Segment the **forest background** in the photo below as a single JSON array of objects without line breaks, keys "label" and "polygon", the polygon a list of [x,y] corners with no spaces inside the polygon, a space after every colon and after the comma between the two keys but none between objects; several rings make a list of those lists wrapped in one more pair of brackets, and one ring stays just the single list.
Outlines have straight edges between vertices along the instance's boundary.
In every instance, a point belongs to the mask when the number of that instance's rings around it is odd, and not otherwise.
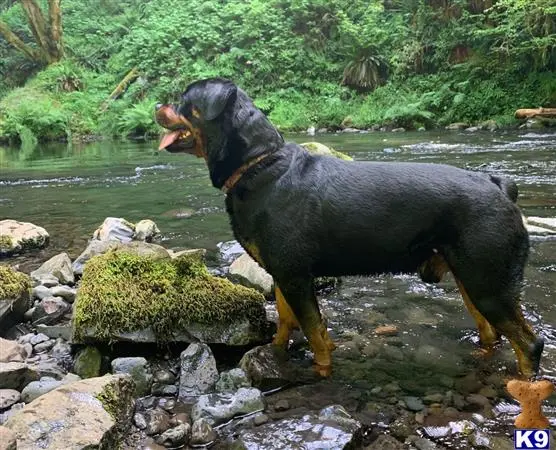
[{"label": "forest background", "polygon": [[455,122],[476,124],[489,120],[506,127],[518,124],[512,115],[517,108],[556,106],[556,0],[211,0],[0,0],[0,140],[15,144],[51,140],[82,140],[94,137],[151,137],[161,132],[153,120],[154,103],[176,100],[190,81],[219,75],[234,80],[254,98],[256,103],[282,131],[300,131],[312,126],[333,130],[347,125],[362,129],[381,126],[411,129],[440,127]]}]

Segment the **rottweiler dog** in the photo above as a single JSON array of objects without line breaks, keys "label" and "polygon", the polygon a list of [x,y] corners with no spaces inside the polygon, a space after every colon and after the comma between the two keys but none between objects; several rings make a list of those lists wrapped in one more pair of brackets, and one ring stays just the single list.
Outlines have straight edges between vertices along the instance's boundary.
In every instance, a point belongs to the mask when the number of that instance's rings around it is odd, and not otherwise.
[{"label": "rottweiler dog", "polygon": [[529,237],[516,203],[517,187],[513,182],[491,175],[439,164],[344,161],[333,157],[313,155],[294,143],[286,143],[282,136],[242,90],[228,80],[215,78],[196,82],[187,87],[179,104],[156,105],[156,121],[168,130],[158,147],[167,151],[189,153],[205,159],[213,186],[226,192],[225,202],[235,237],[252,257],[274,277],[279,323],[274,344],[287,347],[292,329],[300,326],[313,349],[315,368],[320,375],[330,375],[333,343],[322,320],[313,285],[314,278],[320,276],[370,275],[386,273],[418,273],[425,282],[439,282],[447,271],[452,271],[467,308],[477,323],[482,348],[488,353],[503,334],[515,349],[520,373],[526,377],[536,376],[544,344],[525,320],[519,303],[525,266],[529,249]]}]

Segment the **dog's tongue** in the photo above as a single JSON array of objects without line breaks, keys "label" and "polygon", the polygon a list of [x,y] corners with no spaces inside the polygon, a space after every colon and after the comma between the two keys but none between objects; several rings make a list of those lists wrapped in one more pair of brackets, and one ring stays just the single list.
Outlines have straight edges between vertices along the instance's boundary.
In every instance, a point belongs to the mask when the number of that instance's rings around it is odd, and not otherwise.
[{"label": "dog's tongue", "polygon": [[159,150],[163,150],[164,149],[176,141],[180,135],[181,131],[179,130],[175,130],[177,131],[172,131],[165,134],[162,138],[159,145]]}]

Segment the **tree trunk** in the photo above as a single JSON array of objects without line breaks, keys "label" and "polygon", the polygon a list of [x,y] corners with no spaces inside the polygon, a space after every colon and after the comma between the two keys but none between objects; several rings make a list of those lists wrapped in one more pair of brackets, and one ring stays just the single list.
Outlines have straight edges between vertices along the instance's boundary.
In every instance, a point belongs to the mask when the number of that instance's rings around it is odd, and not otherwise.
[{"label": "tree trunk", "polygon": [[0,35],[4,37],[8,43],[18,50],[25,54],[27,57],[35,61],[41,60],[41,55],[38,51],[24,43],[17,35],[12,32],[8,26],[4,22],[0,21]]},{"label": "tree trunk", "polygon": [[62,16],[60,6],[62,0],[49,0],[49,15],[50,21],[51,43],[52,51],[55,56],[59,61],[64,55],[64,50],[62,40],[62,22],[61,20]]},{"label": "tree trunk", "polygon": [[0,21],[0,36],[4,37],[8,43],[32,60],[36,62],[49,64],[59,61],[64,55],[62,40],[62,18],[60,6],[62,0],[48,0],[49,10],[48,18],[45,16],[38,3],[37,0],[21,0],[22,6],[27,18],[28,24],[35,41],[38,46],[38,50],[26,44],[14,33],[10,29],[6,24]]},{"label": "tree trunk", "polygon": [[535,117],[556,118],[556,108],[538,108],[536,109],[520,109],[516,110],[515,115],[516,119],[526,119]]},{"label": "tree trunk", "polygon": [[116,87],[110,95],[108,100],[114,100],[124,93],[128,86],[134,81],[138,78],[139,74],[138,68],[134,66]]}]

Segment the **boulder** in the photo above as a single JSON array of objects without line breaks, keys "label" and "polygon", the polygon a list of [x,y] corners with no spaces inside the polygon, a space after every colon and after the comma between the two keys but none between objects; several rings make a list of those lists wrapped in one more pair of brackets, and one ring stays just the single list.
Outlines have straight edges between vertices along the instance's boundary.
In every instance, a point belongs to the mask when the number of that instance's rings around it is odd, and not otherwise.
[{"label": "boulder", "polygon": [[220,373],[220,375],[215,387],[217,391],[222,392],[234,392],[243,387],[251,387],[251,383],[246,374],[241,368],[236,368],[231,370]]},{"label": "boulder", "polygon": [[28,384],[39,379],[40,377],[38,372],[27,364],[16,362],[10,362],[8,363],[0,363],[0,389],[14,389],[20,391]]},{"label": "boulder", "polygon": [[132,398],[134,387],[131,377],[124,375],[110,375],[102,377],[87,379],[62,386],[38,398],[27,405],[19,412],[11,416],[5,424],[17,437],[19,450],[50,449],[54,450],[63,449],[82,450],[95,448],[100,449],[110,449],[119,448],[123,435],[129,427],[134,406]]},{"label": "boulder", "polygon": [[20,401],[21,397],[20,392],[14,389],[0,389],[0,410],[4,410],[9,408]]},{"label": "boulder", "polygon": [[193,406],[191,413],[192,420],[196,421],[203,418],[212,426],[223,423],[237,416],[248,414],[263,410],[265,406],[264,399],[262,392],[255,388],[241,388],[235,393],[215,393],[200,396],[198,400]]},{"label": "boulder", "polygon": [[0,335],[2,335],[14,325],[23,321],[23,317],[26,311],[32,306],[30,294],[31,288],[31,280],[28,275],[16,271],[5,265],[0,265]]},{"label": "boulder", "polygon": [[[306,142],[306,143],[299,144],[312,154],[331,156],[334,156],[340,159],[351,161],[354,159],[348,155],[341,152],[337,151],[332,148],[318,142]],[[355,130],[356,132],[359,130]]]},{"label": "boulder", "polygon": [[38,381],[34,381],[30,383],[22,390],[21,395],[21,400],[26,403],[29,403],[39,397],[59,387],[65,383],[61,380],[57,380],[53,378],[49,377],[43,377]]},{"label": "boulder", "polygon": [[34,249],[39,249],[45,247],[49,241],[49,235],[45,229],[28,222],[21,222],[10,219],[0,220],[0,257],[4,257]]},{"label": "boulder", "polygon": [[181,353],[180,357],[181,363],[180,368],[179,399],[186,403],[196,399],[198,396],[212,391],[219,378],[219,374],[216,365],[216,361],[209,346],[205,344],[200,344],[194,343]]},{"label": "boulder", "polygon": [[231,278],[237,280],[243,284],[261,291],[263,294],[268,295],[272,292],[273,284],[273,277],[269,274],[254,260],[246,253],[244,253],[231,264],[229,268],[229,274]]},{"label": "boulder", "polygon": [[30,274],[32,279],[40,282],[42,278],[56,277],[60,283],[65,284],[73,285],[75,281],[71,261],[67,253],[61,253],[51,258]]},{"label": "boulder", "polygon": [[140,256],[157,258],[158,259],[170,259],[170,253],[162,246],[139,241],[137,242],[121,243],[118,241],[106,241],[92,240],[87,247],[77,258],[72,265],[73,272],[77,275],[82,275],[85,264],[93,257],[107,253],[108,251],[132,253]]},{"label": "boulder", "polygon": [[323,449],[346,449],[357,448],[362,438],[362,425],[354,419],[340,406],[334,406],[323,409],[318,415],[312,414],[297,418],[290,418],[264,424],[256,428],[240,430],[239,435],[232,448],[236,450],[264,450],[270,448],[274,450],[288,450],[294,448]]},{"label": "boulder", "polygon": [[256,291],[210,275],[202,261],[195,255],[185,255],[176,259],[159,259],[141,256],[132,253],[116,251],[107,253],[91,260],[86,266],[74,306],[73,343],[128,341],[139,342],[192,342],[221,343],[229,345],[246,345],[271,339],[272,327],[267,321],[264,306],[264,297]]}]

